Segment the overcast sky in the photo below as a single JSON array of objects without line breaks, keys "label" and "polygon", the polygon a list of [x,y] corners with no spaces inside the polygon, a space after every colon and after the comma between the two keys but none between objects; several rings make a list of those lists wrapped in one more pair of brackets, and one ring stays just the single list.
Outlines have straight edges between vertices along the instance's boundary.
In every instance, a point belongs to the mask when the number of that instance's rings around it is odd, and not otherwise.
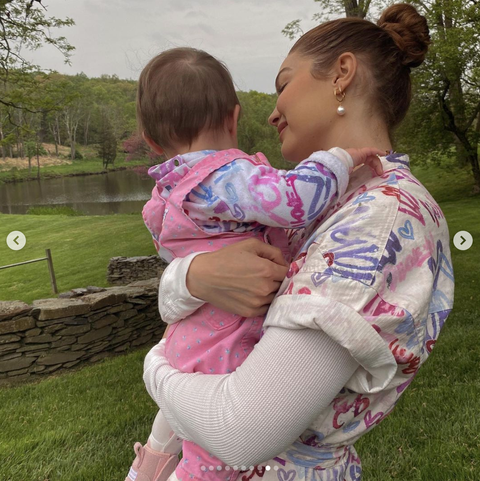
[{"label": "overcast sky", "polygon": [[274,92],[274,80],[280,65],[293,43],[281,33],[286,24],[297,18],[302,19],[302,27],[305,31],[316,25],[312,20],[313,14],[319,12],[319,5],[311,0],[95,0],[42,0],[48,10],[46,15],[61,18],[70,17],[76,22],[76,26],[57,29],[57,35],[64,35],[76,49],[72,56],[71,67],[64,65],[62,54],[50,47],[25,55],[43,68],[53,69],[68,74],[83,72],[91,77],[114,73],[121,78],[137,79],[141,70],[151,57],[163,50],[177,46],[188,46],[203,49],[225,62],[230,70],[238,88],[242,90],[256,90],[269,93]]}]

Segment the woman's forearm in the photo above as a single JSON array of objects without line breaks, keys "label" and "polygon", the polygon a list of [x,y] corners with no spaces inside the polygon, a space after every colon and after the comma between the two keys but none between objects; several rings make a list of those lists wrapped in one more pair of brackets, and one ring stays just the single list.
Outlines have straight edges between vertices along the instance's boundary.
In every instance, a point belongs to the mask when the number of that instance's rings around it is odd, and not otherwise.
[{"label": "woman's forearm", "polygon": [[145,361],[144,379],[149,393],[159,406],[175,432],[181,436],[198,444],[230,466],[250,466],[268,460],[286,449],[330,403],[358,367],[358,363],[351,357],[347,350],[337,344],[321,331],[307,329],[291,330],[272,327],[267,329],[261,341],[240,367],[231,375],[206,375],[199,373],[185,374],[169,366],[164,354],[163,344],[152,349]]}]

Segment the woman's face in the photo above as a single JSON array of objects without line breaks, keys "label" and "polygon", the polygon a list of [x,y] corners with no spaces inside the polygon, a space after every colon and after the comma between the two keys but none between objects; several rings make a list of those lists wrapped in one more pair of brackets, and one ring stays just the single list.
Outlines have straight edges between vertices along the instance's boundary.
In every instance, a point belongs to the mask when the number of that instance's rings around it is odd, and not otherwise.
[{"label": "woman's face", "polygon": [[333,76],[321,80],[314,78],[311,74],[312,60],[294,53],[287,56],[280,68],[276,81],[276,85],[278,96],[276,107],[269,118],[269,123],[278,128],[282,150],[282,154],[286,160],[297,163],[309,157],[312,152],[320,150],[327,150],[334,146],[329,144],[330,135],[339,116],[336,111],[338,104],[333,94]]}]

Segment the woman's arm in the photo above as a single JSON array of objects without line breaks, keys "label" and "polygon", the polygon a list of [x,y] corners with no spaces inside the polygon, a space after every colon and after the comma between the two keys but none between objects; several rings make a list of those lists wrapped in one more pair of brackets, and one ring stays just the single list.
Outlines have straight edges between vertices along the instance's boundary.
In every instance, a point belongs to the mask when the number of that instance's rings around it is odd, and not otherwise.
[{"label": "woman's arm", "polygon": [[346,350],[321,331],[306,329],[290,330],[271,326],[245,361],[233,374],[225,375],[185,374],[171,367],[164,355],[164,342],[152,349],[145,359],[144,379],[149,393],[159,406],[174,431],[181,437],[195,442],[230,466],[250,466],[263,462],[279,454],[294,442],[332,401],[356,370],[359,365]]}]

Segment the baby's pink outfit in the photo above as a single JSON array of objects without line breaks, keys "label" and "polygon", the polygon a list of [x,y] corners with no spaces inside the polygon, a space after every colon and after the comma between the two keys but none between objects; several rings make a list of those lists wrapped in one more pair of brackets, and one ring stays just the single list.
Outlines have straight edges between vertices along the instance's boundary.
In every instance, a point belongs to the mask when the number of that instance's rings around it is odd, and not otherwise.
[{"label": "baby's pink outfit", "polygon": [[[213,251],[248,238],[255,238],[280,248],[286,259],[290,263],[290,255],[285,227],[292,227],[292,221],[279,219],[268,226],[259,223],[240,230],[241,222],[237,222],[235,231],[222,230],[219,225],[227,226],[227,222],[222,220],[222,212],[228,210],[224,202],[215,203],[219,218],[213,218],[211,228],[203,222],[201,227],[192,218],[192,213],[187,210],[188,198],[200,185],[207,194],[206,204],[213,204],[214,196],[205,180],[214,172],[228,171],[234,161],[244,159],[255,168],[265,166],[267,175],[274,171],[263,154],[259,153],[252,157],[237,149],[222,151],[206,152],[204,157],[190,168],[182,170],[178,164],[182,159],[178,156],[159,166],[163,178],[169,176],[172,185],[168,186],[168,196],[158,186],[154,188],[152,198],[144,207],[143,216],[146,224],[152,234],[159,254],[168,261],[178,257],[184,257],[192,252]],[[198,372],[216,374],[230,373],[242,364],[262,335],[263,317],[247,318],[218,309],[209,304],[205,304],[186,319],[171,326],[166,340],[166,354],[172,366],[184,372]],[[232,469],[193,442],[183,440],[183,457],[175,472],[178,479],[184,481],[195,478],[212,480],[235,481],[240,471]],[[330,170],[319,171],[322,165],[303,181],[313,183],[315,178],[326,175],[330,188],[312,200],[310,206],[321,197],[325,197],[323,205],[327,206],[338,193],[335,177]],[[299,223],[294,211],[299,209],[298,198],[292,200],[287,193],[289,210]],[[232,186],[224,183],[223,187],[234,198],[237,194],[231,176]],[[246,216],[240,207],[237,213],[239,220]],[[292,176],[292,185],[295,192],[294,181],[298,177]],[[223,178],[217,175],[216,182]],[[304,204],[305,216],[308,210]],[[252,210],[261,210],[254,206]],[[341,182],[346,185],[344,177]],[[261,203],[265,205],[263,196]]]}]

